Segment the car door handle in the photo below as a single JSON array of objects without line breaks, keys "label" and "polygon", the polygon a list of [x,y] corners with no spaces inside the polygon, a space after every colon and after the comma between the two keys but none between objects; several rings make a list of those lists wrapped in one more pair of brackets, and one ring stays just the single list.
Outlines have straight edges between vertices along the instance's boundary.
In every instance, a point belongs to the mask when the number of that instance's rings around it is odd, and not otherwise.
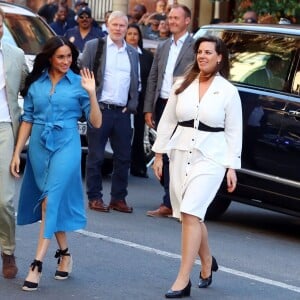
[{"label": "car door handle", "polygon": [[289,110],[291,111],[288,111],[288,114],[289,116],[300,117],[300,111],[293,110]]}]

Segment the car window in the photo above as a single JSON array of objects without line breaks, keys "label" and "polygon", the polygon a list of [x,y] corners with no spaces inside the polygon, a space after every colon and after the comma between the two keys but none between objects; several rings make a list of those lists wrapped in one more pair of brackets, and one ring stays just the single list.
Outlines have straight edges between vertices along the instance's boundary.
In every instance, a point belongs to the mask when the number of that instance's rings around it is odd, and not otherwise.
[{"label": "car window", "polygon": [[53,34],[50,29],[46,26],[40,18],[31,16],[7,13],[5,17],[5,40],[21,48],[26,54],[31,55],[35,55],[40,52],[44,44]]},{"label": "car window", "polygon": [[289,67],[293,59],[296,52],[296,37],[276,36],[271,34],[261,33],[230,33],[224,32],[222,37],[228,46],[231,64],[231,71],[230,79],[235,82],[248,84],[264,88],[282,91],[286,91],[287,87],[288,73]]},{"label": "car window", "polygon": [[220,29],[202,31],[200,35],[206,33],[218,36],[224,40],[229,51],[230,61],[231,66],[230,73],[230,80],[237,83],[251,85],[261,88],[289,92],[288,82],[290,66],[293,62],[300,39],[298,37],[270,34],[263,32],[254,32],[228,31]]}]

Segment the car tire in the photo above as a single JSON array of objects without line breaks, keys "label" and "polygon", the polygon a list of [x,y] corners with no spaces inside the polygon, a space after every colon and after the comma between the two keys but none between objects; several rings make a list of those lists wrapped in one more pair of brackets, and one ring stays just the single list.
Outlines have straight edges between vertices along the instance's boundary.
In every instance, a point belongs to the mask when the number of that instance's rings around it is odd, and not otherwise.
[{"label": "car tire", "polygon": [[210,205],[207,210],[206,217],[204,218],[211,220],[217,219],[223,215],[229,206],[231,202],[231,201],[229,198],[220,196],[216,196],[212,203]]}]

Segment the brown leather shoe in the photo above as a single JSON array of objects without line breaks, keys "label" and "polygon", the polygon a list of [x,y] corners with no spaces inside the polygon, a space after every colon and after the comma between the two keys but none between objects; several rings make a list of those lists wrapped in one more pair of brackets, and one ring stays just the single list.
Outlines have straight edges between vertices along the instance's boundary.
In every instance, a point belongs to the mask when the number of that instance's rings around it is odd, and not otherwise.
[{"label": "brown leather shoe", "polygon": [[151,211],[147,211],[146,215],[148,216],[155,217],[171,217],[172,215],[172,209],[171,209],[166,206],[162,204],[161,204],[159,208],[155,210]]},{"label": "brown leather shoe", "polygon": [[132,207],[129,207],[124,199],[120,200],[113,200],[111,201],[109,206],[111,210],[112,209],[121,212],[128,213],[132,213],[133,209]]},{"label": "brown leather shoe", "polygon": [[105,205],[102,199],[96,199],[94,200],[89,200],[89,204],[88,205],[90,209],[95,210],[101,212],[109,212],[109,206]]},{"label": "brown leather shoe", "polygon": [[18,271],[15,260],[15,256],[13,254],[11,255],[7,255],[3,253],[1,254],[3,263],[3,268],[2,270],[4,278],[10,279],[15,278]]}]

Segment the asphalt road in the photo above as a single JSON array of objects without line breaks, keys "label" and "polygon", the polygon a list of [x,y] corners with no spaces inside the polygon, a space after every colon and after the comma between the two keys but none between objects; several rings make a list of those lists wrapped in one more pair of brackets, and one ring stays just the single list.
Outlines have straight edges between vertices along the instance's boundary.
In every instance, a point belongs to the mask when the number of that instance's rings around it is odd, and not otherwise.
[{"label": "asphalt road", "polygon": [[[38,291],[34,292],[23,292],[21,287],[31,261],[34,257],[39,224],[17,226],[17,246],[16,253],[19,272],[16,279],[7,280],[0,276],[0,299],[29,299],[58,300],[62,299],[145,300],[164,299],[164,293],[168,290],[176,276],[180,260],[180,224],[172,218],[152,218],[145,215],[145,211],[156,208],[160,204],[162,193],[161,187],[152,175],[149,179],[130,177],[128,201],[134,208],[132,215],[117,212],[101,213],[87,209],[88,223],[86,229],[69,234],[69,243],[74,262],[73,271],[70,278],[65,281],[58,281],[53,278],[56,266],[55,253],[57,243],[53,240],[43,266],[43,273]],[[218,272],[213,274],[213,284],[207,289],[199,289],[197,286],[200,264],[197,260],[191,277],[192,284],[191,299],[237,299],[273,299],[300,299],[300,264],[299,260],[300,246],[300,219],[259,209],[236,203],[233,203],[220,220],[207,222],[212,253],[216,257],[220,267]],[[109,202],[110,180],[106,178],[104,183],[105,193],[104,201]]]}]

